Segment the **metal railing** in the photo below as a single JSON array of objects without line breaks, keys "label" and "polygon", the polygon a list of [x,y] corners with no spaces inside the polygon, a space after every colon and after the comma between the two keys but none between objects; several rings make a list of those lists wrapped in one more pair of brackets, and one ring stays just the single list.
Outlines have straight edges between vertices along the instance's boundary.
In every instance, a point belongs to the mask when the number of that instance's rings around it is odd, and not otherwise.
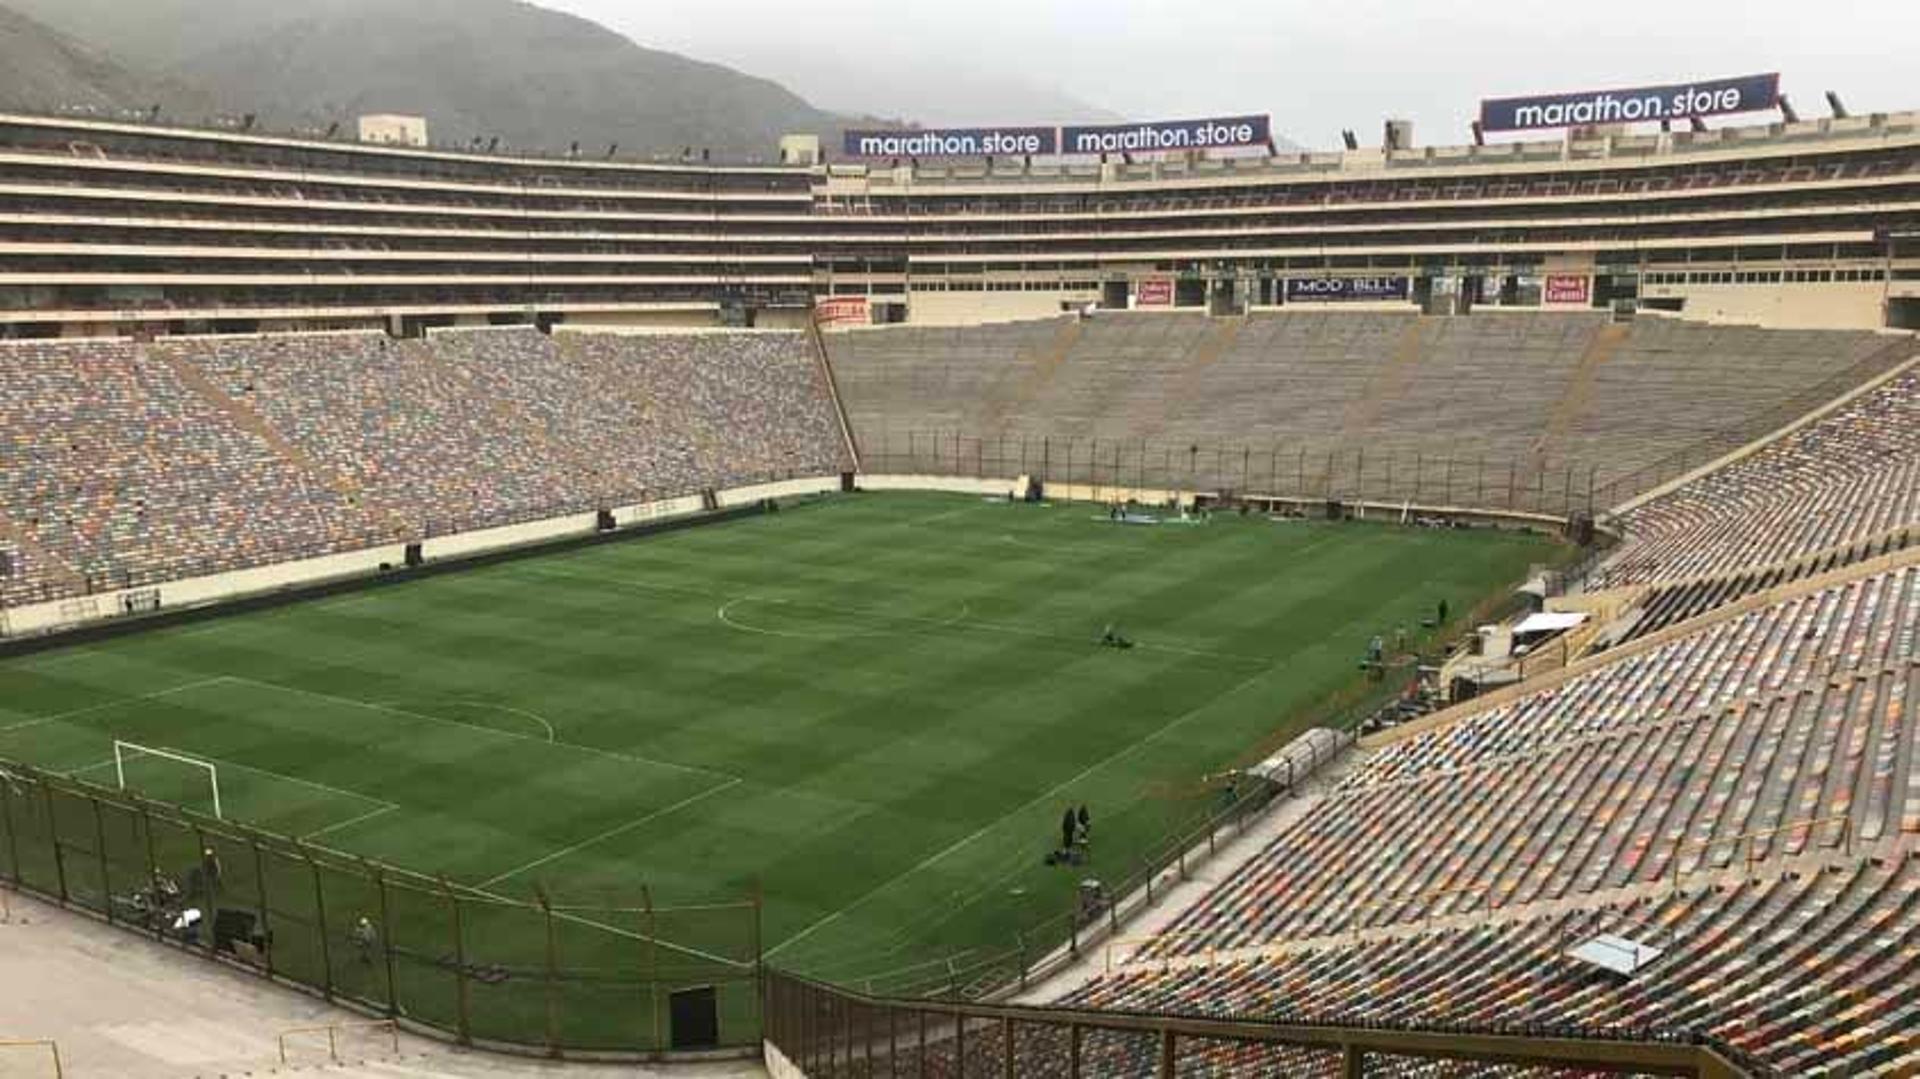
[{"label": "metal railing", "polygon": [[577,1052],[658,1053],[675,1047],[672,994],[684,989],[713,989],[719,1026],[718,1048],[749,1048],[759,1043],[760,904],[758,898],[699,906],[657,904],[644,886],[631,906],[572,906],[499,894],[251,830],[96,785],[0,760],[9,779],[0,783],[0,881],[200,956],[453,1041],[560,1056]]},{"label": "metal railing", "polygon": [[860,432],[862,470],[867,473],[993,478],[1034,477],[1044,484],[1088,489],[1097,500],[1105,492],[1208,492],[1309,501],[1448,507],[1564,518],[1595,511],[1599,470],[1590,465],[1563,463],[1537,468],[1519,460],[1482,456],[1447,456],[1355,449],[1332,452],[1295,446],[1143,439],[1023,436],[985,436],[942,430],[891,430],[883,428]]},{"label": "metal railing", "polygon": [[[44,1049],[51,1067],[52,1079],[63,1079],[64,1074],[62,1059],[57,1043],[49,1039],[12,1039],[0,1038],[0,1054],[20,1053],[24,1055],[38,1055],[40,1050]],[[20,1073],[10,1068],[5,1073],[11,1075]]]},{"label": "metal railing", "polygon": [[1298,1020],[1144,1014],[1069,1007],[1042,1007],[878,998],[770,970],[765,982],[766,1043],[788,1064],[814,1079],[891,1076],[1032,1075],[1068,1076],[1225,1074],[1236,1069],[1263,1074],[1364,1074],[1369,1063],[1411,1059],[1487,1061],[1547,1068],[1732,1079],[1759,1071],[1738,1050],[1694,1030],[1596,1029],[1545,1023],[1427,1026],[1380,1021]]},{"label": "metal railing", "polygon": [[400,1047],[400,1029],[395,1019],[347,1022],[292,1028],[281,1032],[277,1038],[280,1065],[284,1067],[290,1065],[289,1039],[325,1033],[329,1062],[335,1064],[343,1063],[340,1053],[340,1039],[342,1034],[357,1031],[385,1031],[382,1041],[388,1043],[391,1053],[397,1057]]}]

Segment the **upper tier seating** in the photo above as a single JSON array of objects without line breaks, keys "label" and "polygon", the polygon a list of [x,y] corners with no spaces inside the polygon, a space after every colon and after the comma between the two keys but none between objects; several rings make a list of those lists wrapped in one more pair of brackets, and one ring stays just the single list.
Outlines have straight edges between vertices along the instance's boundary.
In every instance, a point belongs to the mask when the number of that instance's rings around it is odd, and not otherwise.
[{"label": "upper tier seating", "polygon": [[[1492,505],[1509,486],[1552,482],[1618,500],[1656,481],[1652,466],[1710,434],[1751,425],[1784,406],[1810,408],[1907,358],[1901,341],[1865,332],[1785,331],[1699,326],[1654,318],[1615,327],[1598,313],[1481,314],[1467,318],[1422,318],[1411,314],[1291,310],[1218,320],[1187,313],[1102,312],[1082,323],[1061,319],[966,328],[898,328],[829,336],[842,396],[865,451],[894,471],[950,471],[974,456],[947,452],[953,437],[1029,444],[1023,465],[1040,472],[1035,446],[1048,439],[1051,466],[1071,458],[1060,448],[1072,441],[1085,461],[1090,443],[1150,449],[1119,452],[1120,475],[1169,459],[1171,477],[1201,485],[1279,494],[1341,493]],[[1190,446],[1228,452],[1188,454]]]},{"label": "upper tier seating", "polygon": [[11,571],[0,577],[0,602],[20,604],[131,586],[789,476],[834,474],[850,466],[822,373],[804,335],[718,333],[555,340],[525,328],[447,332],[419,342],[366,333],[177,339],[146,345],[121,340],[0,345],[0,545]]}]

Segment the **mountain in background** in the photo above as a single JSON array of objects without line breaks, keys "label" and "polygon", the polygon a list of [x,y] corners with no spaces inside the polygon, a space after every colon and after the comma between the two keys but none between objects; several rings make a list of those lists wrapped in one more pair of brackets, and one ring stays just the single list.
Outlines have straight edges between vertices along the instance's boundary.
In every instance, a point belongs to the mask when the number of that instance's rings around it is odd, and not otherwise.
[{"label": "mountain in background", "polygon": [[[598,156],[616,142],[625,156],[679,155],[683,148],[708,148],[723,160],[772,160],[781,134],[819,133],[831,151],[846,126],[894,126],[898,121],[858,120],[815,106],[777,82],[641,45],[588,19],[509,0],[0,0],[0,107],[142,115],[157,102],[166,118],[193,124],[254,113],[265,131],[319,131],[337,122],[348,132],[362,113],[423,114],[436,144],[457,145],[498,138],[503,149],[561,151],[577,140],[584,155]],[[1122,117],[1024,77],[955,64],[889,70],[883,63],[852,65],[819,50],[786,49],[734,59],[783,74],[844,111],[903,117],[925,126],[1110,122]]]},{"label": "mountain in background", "polygon": [[[575,140],[594,155],[619,142],[625,154],[678,153],[682,147],[709,148],[724,159],[772,158],[780,134],[814,131],[831,138],[846,123],[771,81],[639,45],[590,21],[513,0],[310,0],[295,5],[251,0],[5,0],[73,39],[88,43],[162,85],[199,88],[165,101],[167,116],[197,122],[206,107],[234,115],[254,113],[269,130],[312,128],[382,112],[425,115],[436,143],[498,137],[505,148],[562,150]],[[30,99],[9,91],[4,99],[28,104]],[[0,63],[20,58],[6,51]]]},{"label": "mountain in background", "polygon": [[209,102],[197,91],[166,78],[130,69],[114,58],[15,10],[0,6],[0,103],[41,111],[66,110],[115,117],[135,111],[145,112],[156,101],[171,100],[204,109]]}]

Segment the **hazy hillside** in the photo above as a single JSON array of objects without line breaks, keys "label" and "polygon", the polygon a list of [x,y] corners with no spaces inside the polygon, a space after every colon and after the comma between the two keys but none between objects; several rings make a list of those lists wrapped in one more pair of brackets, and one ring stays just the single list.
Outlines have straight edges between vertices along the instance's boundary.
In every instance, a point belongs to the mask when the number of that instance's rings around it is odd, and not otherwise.
[{"label": "hazy hillside", "polygon": [[185,104],[205,105],[195,94],[164,79],[132,71],[114,59],[8,7],[0,7],[0,105],[41,111],[84,109],[111,115],[127,110],[148,108],[156,101],[168,97]]},{"label": "hazy hillside", "polygon": [[308,0],[298,5],[245,0],[9,0],[63,31],[156,72],[203,87],[226,112],[255,112],[272,128],[317,125],[371,111],[426,114],[437,142],[498,136],[506,147],[562,149],[576,139],[596,153],[617,141],[626,153],[677,152],[682,146],[707,147],[729,158],[772,156],[778,135],[795,131],[837,132],[840,121],[774,83],[666,52],[647,49],[590,21],[512,0]]}]

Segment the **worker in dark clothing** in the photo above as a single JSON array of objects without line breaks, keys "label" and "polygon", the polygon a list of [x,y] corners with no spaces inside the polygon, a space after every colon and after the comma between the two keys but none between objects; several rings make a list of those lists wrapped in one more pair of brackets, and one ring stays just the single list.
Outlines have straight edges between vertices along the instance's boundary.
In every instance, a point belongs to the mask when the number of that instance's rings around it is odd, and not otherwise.
[{"label": "worker in dark clothing", "polygon": [[1447,621],[1449,610],[1447,599],[1443,598],[1438,601],[1437,608],[1437,626],[1444,626]]},{"label": "worker in dark clothing", "polygon": [[1073,847],[1078,823],[1078,819],[1073,807],[1069,806],[1064,812],[1061,824],[1061,851],[1070,851]]}]

